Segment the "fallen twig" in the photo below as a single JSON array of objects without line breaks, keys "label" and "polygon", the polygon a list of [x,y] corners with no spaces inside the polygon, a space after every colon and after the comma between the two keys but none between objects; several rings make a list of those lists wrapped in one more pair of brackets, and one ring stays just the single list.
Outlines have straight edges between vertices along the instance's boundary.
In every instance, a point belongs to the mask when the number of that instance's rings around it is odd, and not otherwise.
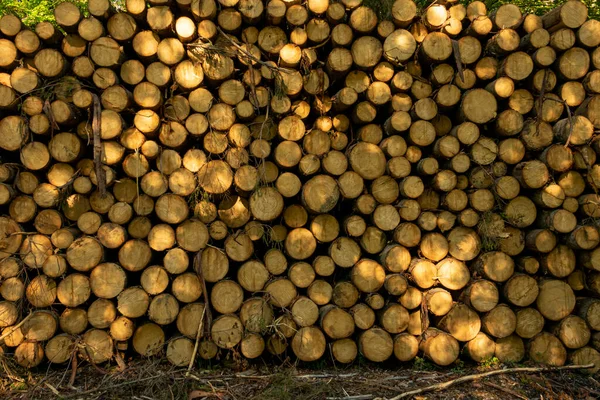
[{"label": "fallen twig", "polygon": [[358,375],[358,373],[349,373],[345,374],[317,374],[299,375],[294,377],[294,378],[299,379],[304,379],[335,378],[344,378],[353,377]]},{"label": "fallen twig", "polygon": [[517,373],[522,372],[526,373],[547,372],[562,370],[585,369],[594,367],[596,365],[592,364],[580,365],[572,365],[552,368],[542,367],[532,367],[510,368],[482,373],[463,376],[449,381],[436,384],[422,388],[406,392],[387,400],[398,400],[410,397],[418,394],[435,391],[442,390],[454,385],[467,382],[471,382],[483,378],[491,376],[512,373]]},{"label": "fallen twig", "polygon": [[56,396],[60,396],[60,392],[57,389],[47,382],[44,382],[45,386],[53,392]]},{"label": "fallen twig", "polygon": [[[241,378],[242,379],[255,379],[260,380],[265,379],[269,379],[277,375],[276,374],[262,375],[252,375],[241,373],[237,374],[231,375],[219,375],[217,376],[213,375],[202,377],[197,376],[193,374],[186,374],[186,376],[198,381],[219,380],[228,380]],[[296,379],[320,379],[343,378],[347,378],[354,377],[360,375],[357,373],[348,373],[346,374],[312,374],[291,376],[291,378]]]},{"label": "fallen twig", "polygon": [[188,394],[188,400],[192,400],[205,398],[212,397],[223,398],[220,394],[215,392],[213,388],[213,392],[210,392],[202,390],[194,390]]},{"label": "fallen twig", "polygon": [[133,380],[105,387],[99,387],[92,389],[64,396],[65,399],[78,397],[89,394],[98,392],[102,392],[112,390],[119,387],[128,386],[138,383],[147,381],[159,378],[165,376],[165,374],[160,374],[158,375],[152,376],[135,380]]},{"label": "fallen twig", "polygon": [[400,375],[398,376],[393,376],[384,378],[383,381],[401,380],[405,380],[405,379],[409,378],[409,375]]},{"label": "fallen twig", "polygon": [[13,373],[7,363],[4,355],[0,355],[0,365],[1,369],[6,377],[13,381],[21,382],[25,382],[25,380],[24,379],[13,374]]},{"label": "fallen twig", "polygon": [[251,375],[237,374],[233,377],[237,378],[248,379],[268,379],[273,377],[273,375]]},{"label": "fallen twig", "polygon": [[528,400],[528,398],[512,390],[490,382],[484,382],[484,385],[488,386],[497,390],[499,390],[511,395],[512,396],[525,400]]}]

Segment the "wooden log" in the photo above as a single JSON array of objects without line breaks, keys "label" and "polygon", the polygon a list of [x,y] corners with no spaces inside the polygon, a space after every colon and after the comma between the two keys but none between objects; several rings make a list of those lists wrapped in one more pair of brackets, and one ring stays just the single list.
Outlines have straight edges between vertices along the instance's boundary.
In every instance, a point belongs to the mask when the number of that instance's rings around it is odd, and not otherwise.
[{"label": "wooden log", "polygon": [[16,348],[15,353],[15,361],[21,366],[27,368],[32,368],[37,366],[43,361],[44,357],[44,349],[42,344],[37,342],[23,342]]},{"label": "wooden log", "polygon": [[584,298],[579,300],[577,304],[577,313],[581,318],[585,319],[588,324],[592,329],[596,329],[598,325],[598,310],[600,306],[596,300],[589,298]]},{"label": "wooden log", "polygon": [[587,20],[587,7],[582,3],[574,1],[570,1],[565,4],[547,13],[541,18],[545,29],[547,29],[552,32],[562,28],[569,28],[574,29],[579,27]]},{"label": "wooden log", "polygon": [[584,319],[574,315],[570,315],[558,323],[554,328],[554,333],[561,341],[566,348],[571,349],[577,349],[583,347],[589,342],[591,335],[590,329],[589,329]]},{"label": "wooden log", "polygon": [[466,305],[462,304],[455,304],[439,322],[437,325],[440,329],[444,330],[450,333],[456,340],[469,342],[475,338],[479,332],[481,326],[481,322],[475,311]]},{"label": "wooden log", "polygon": [[496,344],[489,336],[482,332],[479,332],[475,337],[466,344],[463,351],[474,361],[481,362],[490,358],[494,356]]},{"label": "wooden log", "polygon": [[315,327],[303,327],[298,330],[294,336],[291,345],[295,355],[303,361],[313,361],[319,359],[324,354],[326,346],[325,337],[321,331],[321,330]]},{"label": "wooden log", "polygon": [[[563,365],[566,361],[567,355],[566,350],[558,338],[550,333],[542,332],[532,339],[529,344],[529,355],[531,359],[546,365],[555,366]],[[542,351],[540,348],[551,349],[551,351]]]},{"label": "wooden log", "polygon": [[524,274],[516,274],[508,280],[505,285],[503,291],[506,298],[510,303],[518,306],[525,307],[531,305],[537,297],[539,291],[536,280]]},{"label": "wooden log", "polygon": [[132,340],[134,350],[139,354],[145,356],[151,356],[157,354],[162,348],[165,341],[165,337],[163,329],[159,325],[152,323],[147,323],[138,327],[135,331]]},{"label": "wooden log", "polygon": [[482,321],[482,326],[485,331],[492,336],[498,338],[504,338],[512,334],[516,328],[516,315],[506,304],[499,304],[483,316]]},{"label": "wooden log", "polygon": [[60,316],[59,323],[61,330],[68,334],[75,335],[80,334],[84,332],[88,324],[87,318],[87,314],[86,310],[79,308],[66,308]]},{"label": "wooden log", "polygon": [[44,349],[44,353],[50,362],[60,364],[64,363],[70,360],[75,347],[75,342],[72,336],[65,334],[61,334],[56,336],[49,340]]},{"label": "wooden log", "polygon": [[[566,284],[560,281],[554,280],[548,280],[540,282],[540,293],[536,301],[538,309],[543,316],[548,319],[554,321],[561,319],[570,314],[575,306],[575,298],[572,289]],[[560,302],[549,308],[547,304],[545,304],[547,296],[553,296],[553,293],[561,293],[562,298]]]},{"label": "wooden log", "polygon": [[458,358],[459,352],[459,344],[452,336],[434,328],[429,328],[424,334],[426,339],[421,343],[420,347],[424,352],[425,356],[438,365],[442,366],[451,364],[453,362]]},{"label": "wooden log", "polygon": [[[547,318],[556,337],[549,346],[578,349],[577,358],[595,359],[586,346],[586,324],[595,329],[595,302],[574,297],[599,290],[598,231],[584,219],[600,217],[594,192],[600,185],[593,131],[599,127],[597,21],[587,19],[587,9],[573,0],[542,17],[525,16],[511,3],[489,14],[481,1],[468,5],[434,4],[417,17],[414,1],[398,0],[391,6],[391,21],[379,22],[375,11],[359,2],[296,1],[220,0],[180,0],[174,3],[127,0],[127,13],[111,10],[106,0],[92,0],[87,19],[70,4],[55,9],[59,29],[43,22],[32,32],[12,15],[0,19],[0,85],[0,148],[13,153],[0,167],[0,200],[10,215],[0,220],[0,293],[8,327],[19,323],[15,303],[25,296],[33,307],[49,307],[57,300],[67,308],[59,320],[63,333],[86,336],[88,347],[98,343],[100,352],[80,355],[103,360],[132,337],[136,353],[155,355],[167,340],[167,358],[179,366],[188,362],[205,304],[197,303],[205,288],[190,267],[189,252],[201,252],[201,275],[210,285],[212,308],[221,314],[211,340],[199,340],[199,357],[213,359],[219,349],[238,346],[246,358],[283,353],[289,341],[300,359],[314,360],[323,354],[327,336],[334,359],[348,364],[361,352],[367,359],[382,361],[394,354],[401,362],[414,358],[419,346],[414,335],[422,335],[425,355],[441,365],[456,360],[454,340],[467,342],[465,354],[477,361],[494,355],[504,362],[518,362],[525,356],[524,338],[540,348],[547,340],[538,339]],[[55,334],[51,319],[47,331],[31,332],[32,323],[25,324],[28,339],[49,341],[46,354],[56,362],[68,361],[73,338]],[[101,166],[87,156],[84,143],[94,140],[95,129],[83,119],[83,111],[94,111],[94,96],[75,77],[97,86],[100,103]],[[8,339],[25,367],[41,363],[40,346],[25,345],[22,328]],[[50,102],[37,92],[43,79],[59,79]],[[173,340],[159,325],[175,322],[184,339]],[[23,265],[43,273],[26,283],[19,275]],[[290,308],[291,313],[276,319],[271,306]],[[268,299],[251,298],[244,303],[245,293],[268,292]],[[430,322],[451,335],[425,330]],[[235,276],[228,280],[230,262],[238,263]],[[439,336],[441,352],[426,344]],[[137,324],[148,311],[152,324]],[[349,269],[344,282],[335,267]],[[256,28],[264,13],[269,27]],[[498,283],[509,306],[500,304]],[[487,335],[474,328],[481,318]],[[491,127],[500,139],[480,131]],[[328,56],[318,65],[324,44]],[[353,341],[355,326],[364,332]],[[281,334],[264,331],[273,324]],[[155,261],[151,251],[165,252]],[[21,234],[30,225],[37,233]]]},{"label": "wooden log", "polygon": [[359,350],[361,354],[371,361],[378,362],[384,361],[392,355],[393,351],[393,340],[387,332],[379,328],[371,328],[363,333],[359,338]]},{"label": "wooden log", "polygon": [[487,312],[493,309],[498,303],[499,297],[499,293],[497,288],[493,282],[485,280],[477,280],[466,288],[461,297],[466,304],[469,305],[479,312]]}]

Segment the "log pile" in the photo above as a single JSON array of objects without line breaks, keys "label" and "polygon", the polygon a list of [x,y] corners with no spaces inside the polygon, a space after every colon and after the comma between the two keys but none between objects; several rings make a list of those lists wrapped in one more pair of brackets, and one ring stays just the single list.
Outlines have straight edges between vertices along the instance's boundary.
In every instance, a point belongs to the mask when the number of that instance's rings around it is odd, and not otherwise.
[{"label": "log pile", "polygon": [[447,0],[418,11],[413,0],[395,0],[388,21],[358,0],[149,0],[126,0],[126,10],[112,10],[107,0],[90,0],[87,18],[72,3],[62,3],[53,10],[59,27],[43,22],[29,30],[13,15],[0,18],[0,322],[2,349],[24,367],[66,363],[78,356],[97,365],[133,353],[146,357],[162,354],[175,365],[186,367],[194,355],[207,360],[235,350],[248,359],[288,354],[308,363],[325,357],[349,364],[360,355],[374,363],[394,359],[405,362],[421,355],[442,366],[463,359],[517,362],[527,358],[546,365],[600,363],[600,194],[600,140],[600,21],[589,20],[584,3],[572,0],[543,16],[526,15],[509,3],[490,13],[480,0],[466,6]]}]

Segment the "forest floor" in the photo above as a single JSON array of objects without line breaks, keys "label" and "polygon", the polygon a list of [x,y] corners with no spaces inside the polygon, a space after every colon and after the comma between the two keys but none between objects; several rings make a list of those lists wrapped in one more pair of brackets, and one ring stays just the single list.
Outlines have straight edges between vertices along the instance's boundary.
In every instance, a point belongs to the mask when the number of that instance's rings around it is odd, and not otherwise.
[{"label": "forest floor", "polygon": [[[276,368],[257,364],[240,366],[236,363],[221,362],[218,366],[203,365],[189,373],[183,368],[175,368],[157,360],[135,360],[121,366],[101,367],[80,364],[79,368],[53,367],[28,371],[21,370],[0,358],[0,399],[73,399],[198,400],[203,399],[236,400],[358,400],[391,399],[409,391],[449,381],[463,376],[488,372],[507,367],[494,362],[477,365],[456,364],[452,367],[440,368],[422,359],[417,359],[412,365],[403,367],[388,365],[384,367],[364,362],[342,368],[326,364],[302,366],[285,361]],[[403,398],[411,399],[474,399],[497,400],[501,399],[586,400],[600,399],[600,377],[565,370],[530,373],[507,373],[451,386],[447,388]]]}]

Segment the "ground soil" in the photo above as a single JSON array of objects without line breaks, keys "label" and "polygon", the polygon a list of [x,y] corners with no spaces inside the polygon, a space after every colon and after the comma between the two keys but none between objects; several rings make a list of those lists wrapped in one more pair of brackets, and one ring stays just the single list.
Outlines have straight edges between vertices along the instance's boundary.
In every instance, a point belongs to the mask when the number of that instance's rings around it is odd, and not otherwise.
[{"label": "ground soil", "polygon": [[[356,400],[389,399],[408,391],[465,376],[513,366],[500,365],[493,360],[481,365],[466,365],[461,363],[445,368],[439,368],[427,361],[419,358],[413,363],[402,365],[391,364],[384,367],[359,360],[351,366],[330,365],[324,362],[310,365],[300,365],[287,360],[280,361],[276,368],[271,361],[249,364],[235,359],[227,358],[211,365],[204,361],[189,373],[186,368],[176,368],[158,360],[124,360],[118,365],[93,366],[79,361],[77,368],[52,366],[29,371],[21,370],[6,358],[0,360],[0,399],[79,399],[194,400],[198,399],[247,400],[330,400],[339,399]],[[539,373],[515,373],[499,375],[412,397],[416,399],[478,399],[495,400],[499,399],[590,400],[600,398],[600,378],[571,371],[554,371]]]}]

